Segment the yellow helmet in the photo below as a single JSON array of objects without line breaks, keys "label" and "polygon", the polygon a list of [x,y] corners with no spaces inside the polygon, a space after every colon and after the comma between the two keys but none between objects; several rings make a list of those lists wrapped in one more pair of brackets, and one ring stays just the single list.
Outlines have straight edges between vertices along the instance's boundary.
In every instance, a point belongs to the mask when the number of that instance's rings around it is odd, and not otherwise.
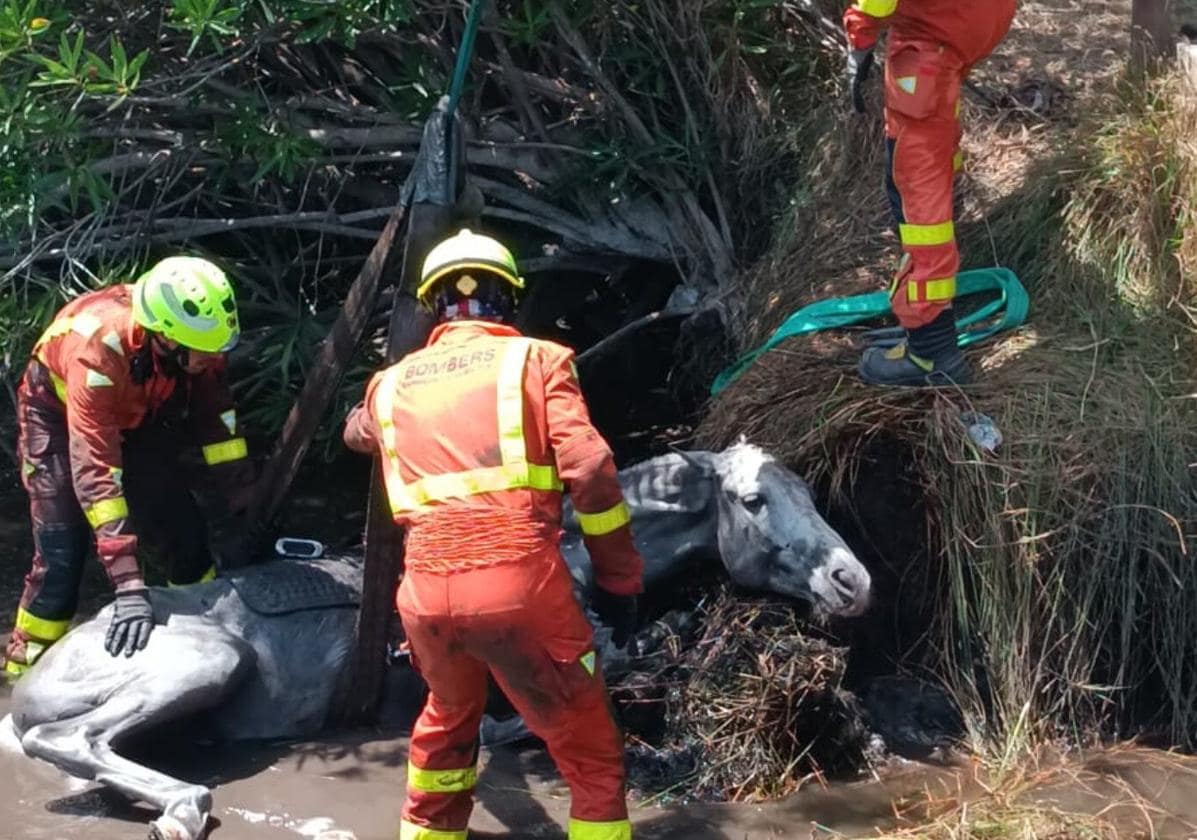
[{"label": "yellow helmet", "polygon": [[504,280],[517,290],[525,289],[524,279],[519,276],[516,261],[510,250],[497,240],[488,236],[476,234],[467,229],[463,229],[456,234],[442,241],[430,251],[423,264],[420,284],[416,293],[417,299],[426,305],[431,305],[434,288],[440,280],[466,269],[481,271]]}]

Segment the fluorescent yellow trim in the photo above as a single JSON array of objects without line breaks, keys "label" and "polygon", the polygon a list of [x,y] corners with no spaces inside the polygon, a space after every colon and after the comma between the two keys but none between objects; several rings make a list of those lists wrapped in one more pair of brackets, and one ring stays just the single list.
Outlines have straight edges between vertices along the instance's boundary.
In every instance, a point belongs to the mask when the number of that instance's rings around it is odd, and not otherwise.
[{"label": "fluorescent yellow trim", "polygon": [[524,286],[523,279],[506,268],[493,263],[483,262],[462,261],[453,263],[430,274],[419,286],[416,292],[417,300],[423,300],[431,288],[436,282],[449,273],[472,269],[482,271],[496,275],[510,283],[514,288],[523,290]]},{"label": "fluorescent yellow trim", "polygon": [[44,642],[54,642],[61,638],[69,630],[70,620],[55,620],[43,619],[33,615],[22,608],[18,608],[15,624],[16,629],[20,630]]},{"label": "fluorescent yellow trim", "polygon": [[527,460],[523,424],[523,381],[525,364],[531,345],[527,340],[515,339],[503,356],[497,382],[497,413],[501,461],[504,465],[522,463]]},{"label": "fluorescent yellow trim", "polygon": [[31,666],[6,659],[4,671],[7,677],[14,679],[23,675]]},{"label": "fluorescent yellow trim", "polygon": [[583,534],[590,536],[601,536],[612,532],[630,523],[630,512],[625,502],[621,500],[617,505],[605,511],[591,514],[576,512],[576,516]]},{"label": "fluorescent yellow trim", "polygon": [[127,502],[123,495],[100,501],[85,509],[85,515],[92,528],[96,528],[111,522],[128,517],[129,513]]},{"label": "fluorescent yellow trim", "polygon": [[[217,571],[214,565],[209,567],[199,579],[194,583],[204,583],[209,582],[215,579],[217,575]],[[172,581],[168,581],[168,588],[178,588],[190,585],[192,584],[179,584]]]},{"label": "fluorescent yellow trim", "polygon": [[419,768],[409,761],[407,769],[407,784],[413,789],[430,793],[458,793],[472,790],[476,786],[477,772],[475,767],[456,769],[434,770]]},{"label": "fluorescent yellow trim", "polygon": [[202,449],[204,460],[207,465],[212,466],[246,458],[248,454],[246,438],[236,438],[224,442],[206,445]]},{"label": "fluorescent yellow trim", "polygon": [[632,830],[630,821],[626,820],[607,822],[591,822],[571,818],[569,822],[568,840],[632,840]]},{"label": "fluorescent yellow trim", "polygon": [[[907,292],[908,301],[912,303],[924,302],[938,302],[951,300],[956,296],[957,280],[955,276],[948,278],[908,283]],[[920,297],[919,292],[920,286],[924,291],[924,295]]]},{"label": "fluorescent yellow trim", "polygon": [[899,0],[858,0],[856,7],[864,13],[874,17],[887,17],[891,15],[896,11]]},{"label": "fluorescent yellow trim", "polygon": [[467,830],[455,831],[445,831],[432,829],[417,825],[406,821],[402,821],[398,840],[467,840]]},{"label": "fluorescent yellow trim", "polygon": [[900,235],[902,244],[909,246],[935,246],[947,244],[954,240],[954,221],[948,221],[943,223],[928,225],[900,224]]},{"label": "fluorescent yellow trim", "polygon": [[964,161],[964,155],[963,151],[957,151],[953,158],[953,171],[958,172],[963,169]]},{"label": "fluorescent yellow trim", "polygon": [[497,384],[498,433],[502,465],[426,477],[409,484],[402,481],[397,455],[397,444],[394,423],[394,402],[400,370],[397,366],[386,370],[375,392],[375,413],[382,432],[384,478],[392,514],[398,516],[418,511],[431,504],[451,499],[521,488],[560,492],[564,488],[554,466],[528,463],[523,425],[523,373],[531,342],[527,340],[513,340],[502,359]]},{"label": "fluorescent yellow trim", "polygon": [[67,403],[68,395],[67,385],[63,379],[52,372],[48,372],[55,392],[62,403]]}]

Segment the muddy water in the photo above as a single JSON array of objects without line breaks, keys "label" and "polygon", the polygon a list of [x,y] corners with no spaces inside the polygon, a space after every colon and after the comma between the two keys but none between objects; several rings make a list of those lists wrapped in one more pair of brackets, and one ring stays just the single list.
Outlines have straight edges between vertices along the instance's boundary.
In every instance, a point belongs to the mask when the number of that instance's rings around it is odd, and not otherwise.
[{"label": "muddy water", "polygon": [[[319,837],[340,830],[359,840],[392,840],[397,827],[407,753],[405,737],[368,732],[286,745],[211,745],[159,744],[148,747],[155,767],[214,789],[212,840],[278,840]],[[964,770],[908,765],[877,780],[820,787],[813,785],[786,801],[765,806],[700,805],[634,806],[637,839],[688,838],[695,840],[759,840],[786,837],[862,837],[896,827],[895,808],[931,795],[937,800],[978,797],[983,789]],[[1072,812],[1104,813],[1117,818],[1131,836],[1192,837],[1197,831],[1182,815],[1197,816],[1197,763],[1147,750],[1123,750],[1097,754],[1077,766],[1064,783],[1057,774],[1027,795],[1034,800]],[[0,840],[129,840],[144,837],[153,812],[21,755],[5,723],[0,741]],[[541,750],[505,748],[484,755],[471,838],[563,838],[568,814],[568,794]],[[0,695],[0,718],[7,712],[7,691]]]}]

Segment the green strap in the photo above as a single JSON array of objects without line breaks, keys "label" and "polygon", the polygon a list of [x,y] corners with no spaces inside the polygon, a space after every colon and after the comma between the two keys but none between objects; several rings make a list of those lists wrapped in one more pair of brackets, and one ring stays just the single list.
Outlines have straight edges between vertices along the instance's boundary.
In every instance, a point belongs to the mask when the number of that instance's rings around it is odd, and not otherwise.
[{"label": "green strap", "polygon": [[451,117],[455,112],[463,90],[466,74],[474,49],[477,32],[480,25],[485,0],[473,0],[465,26],[456,58],[454,72],[448,92],[449,101],[446,113]]},{"label": "green strap", "polygon": [[[719,375],[711,388],[711,395],[717,395],[740,377],[757,359],[789,338],[826,330],[840,328],[885,316],[890,312],[890,298],[888,292],[882,291],[869,294],[817,301],[793,313],[764,344],[746,354]],[[1016,275],[1005,268],[987,268],[962,272],[958,275],[957,297],[997,291],[998,298],[957,321],[958,346],[965,347],[1025,323],[1029,310],[1029,296]],[[996,317],[986,326],[973,327]]]}]

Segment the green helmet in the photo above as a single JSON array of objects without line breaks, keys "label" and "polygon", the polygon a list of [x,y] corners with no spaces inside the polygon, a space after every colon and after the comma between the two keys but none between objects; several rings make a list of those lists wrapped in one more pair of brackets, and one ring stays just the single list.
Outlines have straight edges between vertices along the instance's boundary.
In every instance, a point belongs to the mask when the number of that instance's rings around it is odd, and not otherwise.
[{"label": "green helmet", "polygon": [[486,272],[507,282],[516,289],[522,290],[525,284],[523,278],[519,276],[516,261],[510,250],[497,240],[488,236],[475,234],[463,228],[459,233],[442,241],[430,251],[423,264],[420,285],[416,293],[417,299],[426,304],[430,303],[433,290],[438,281],[461,270],[472,269]]},{"label": "green helmet", "polygon": [[143,327],[187,348],[207,352],[226,352],[235,346],[239,337],[238,315],[232,287],[223,271],[209,261],[197,257],[177,256],[163,259],[137,279],[133,294],[133,313],[135,321]]}]

